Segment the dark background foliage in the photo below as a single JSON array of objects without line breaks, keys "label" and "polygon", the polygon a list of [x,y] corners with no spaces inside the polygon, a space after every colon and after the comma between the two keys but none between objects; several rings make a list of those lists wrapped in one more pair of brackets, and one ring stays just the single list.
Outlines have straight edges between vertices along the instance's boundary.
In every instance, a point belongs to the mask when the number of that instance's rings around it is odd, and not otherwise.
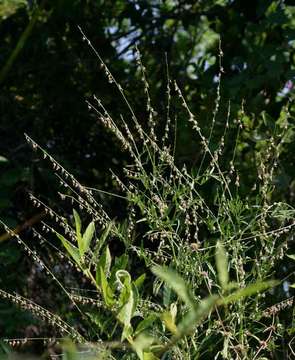
[{"label": "dark background foliage", "polygon": [[[209,133],[209,121],[215,106],[217,79],[220,70],[219,59],[219,37],[223,53],[222,59],[221,105],[217,120],[217,133],[223,131],[228,104],[231,100],[232,122],[237,117],[243,103],[245,114],[243,118],[245,128],[244,145],[240,158],[245,170],[251,168],[251,162],[247,157],[247,149],[255,147],[257,140],[272,134],[283,105],[289,105],[290,114],[294,115],[295,37],[295,7],[292,1],[272,1],[212,0],[186,1],[66,0],[37,1],[3,0],[0,4],[0,114],[0,217],[13,228],[36,215],[27,197],[29,189],[50,202],[54,197],[56,181],[44,162],[34,155],[26,144],[23,133],[28,134],[45,148],[71,172],[87,185],[108,190],[115,190],[108,168],[118,173],[126,159],[115,140],[98,122],[95,116],[88,111],[85,101],[95,94],[117,119],[120,112],[128,122],[128,112],[105,77],[95,56],[83,40],[77,26],[80,25],[126,91],[142,124],[147,122],[143,87],[134,60],[134,45],[138,46],[147,70],[151,93],[158,115],[160,129],[165,113],[165,97],[167,77],[166,58],[171,78],[177,80],[192,109],[197,115],[205,133]],[[12,241],[0,235],[0,288],[22,292],[26,283],[32,284],[27,292],[42,294],[45,290],[36,288],[29,260]],[[199,147],[185,119],[180,115],[177,120],[177,157],[180,162],[185,161],[197,167],[199,162]],[[14,336],[33,330],[26,325],[31,322],[28,316],[10,309],[12,305],[0,302],[0,336]],[[294,202],[294,146],[291,141],[285,145],[284,160],[280,164],[277,182],[281,191],[279,196]],[[247,136],[247,129],[257,129],[257,137]],[[30,237],[30,233],[24,230],[24,236]],[[249,171],[248,177],[257,175]],[[18,276],[20,272],[27,275]]]}]

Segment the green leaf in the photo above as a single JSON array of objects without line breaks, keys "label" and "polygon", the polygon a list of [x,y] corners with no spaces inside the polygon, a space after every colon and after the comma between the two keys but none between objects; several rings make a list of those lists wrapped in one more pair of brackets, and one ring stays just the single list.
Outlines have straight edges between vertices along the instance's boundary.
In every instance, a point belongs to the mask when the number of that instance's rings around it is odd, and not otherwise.
[{"label": "green leaf", "polygon": [[95,263],[96,259],[100,254],[101,249],[103,248],[104,244],[107,239],[110,232],[114,224],[114,222],[110,221],[107,226],[101,234],[96,242],[95,247],[93,251],[93,258]]},{"label": "green leaf", "polygon": [[135,285],[131,281],[131,277],[129,273],[125,270],[119,270],[116,274],[117,282],[118,286],[122,289],[119,297],[119,303],[120,309],[117,315],[117,318],[124,326],[121,338],[122,342],[126,338],[131,335],[131,319],[136,309],[137,295],[137,289]]},{"label": "green leaf", "polygon": [[117,271],[122,269],[126,269],[126,268],[128,264],[128,255],[125,253],[120,256],[115,258],[114,263],[111,270],[110,282],[113,283],[115,280],[116,282],[116,275]]},{"label": "green leaf", "polygon": [[167,307],[170,305],[171,301],[171,296],[172,290],[171,292],[171,287],[169,286],[165,283],[164,285],[163,294],[163,304],[166,308]]},{"label": "green leaf", "polygon": [[136,336],[138,335],[148,328],[152,326],[153,323],[157,320],[158,316],[157,314],[151,314],[146,318],[141,321],[137,326],[134,332],[134,336]]},{"label": "green leaf", "polygon": [[106,246],[103,252],[98,261],[96,271],[96,282],[101,288],[101,273],[100,269],[102,268],[107,278],[108,276],[111,265],[111,261],[112,261],[110,252],[108,246]]},{"label": "green leaf", "polygon": [[112,221],[110,221],[107,226],[103,233],[102,234],[99,240],[100,249],[103,246],[112,228],[114,224],[114,222]]},{"label": "green leaf", "polygon": [[73,209],[74,221],[75,219],[76,232],[81,234],[81,221],[80,217],[78,213],[75,209]]},{"label": "green leaf", "polygon": [[56,232],[57,237],[61,240],[63,245],[66,249],[69,254],[77,264],[81,267],[81,261],[80,254],[78,248],[73,245],[60,234]]},{"label": "green leaf", "polygon": [[180,323],[177,327],[177,332],[174,338],[176,342],[179,339],[192,331],[197,324],[201,322],[201,320],[207,316],[217,302],[219,298],[217,295],[213,295],[201,301],[200,303],[196,303],[193,296],[184,280],[174,271],[170,269],[158,266],[152,268],[153,273],[155,274],[167,283],[185,303],[188,306],[189,310]]},{"label": "green leaf", "polygon": [[81,256],[83,256],[89,249],[91,241],[95,232],[95,226],[94,222],[91,222],[88,226],[84,234],[83,233],[82,241],[82,245],[81,247],[82,251]]},{"label": "green leaf", "polygon": [[81,257],[82,255],[82,243],[81,226],[81,221],[80,217],[78,213],[74,208],[73,210],[73,214],[75,222],[76,232],[78,246],[80,253]]},{"label": "green leaf", "polygon": [[115,303],[114,293],[109,285],[105,274],[103,268],[100,268],[101,287],[103,296],[105,303],[108,307],[112,307]]},{"label": "green leaf", "polygon": [[181,337],[189,333],[194,330],[195,326],[196,326],[201,323],[202,320],[207,317],[217,303],[219,298],[217,295],[213,295],[204,299],[195,307],[193,311],[188,312],[186,316],[183,318],[178,326],[178,332],[180,333],[177,335]]},{"label": "green leaf", "polygon": [[158,266],[154,266],[153,268],[152,266],[152,272],[157,276],[167,283],[175,292],[185,303],[186,305],[190,307],[194,307],[195,303],[193,296],[189,290],[187,285],[183,279],[173,270],[165,267]]},{"label": "green leaf", "polygon": [[173,334],[177,334],[178,332],[178,331],[177,327],[175,323],[175,319],[171,313],[167,311],[163,313],[162,318],[163,321],[167,329]]},{"label": "green leaf", "polygon": [[223,290],[224,289],[225,289],[228,283],[229,279],[228,270],[228,266],[227,255],[223,246],[222,242],[218,241],[216,245],[216,250],[215,255],[216,265],[218,276],[219,282]]},{"label": "green leaf", "polygon": [[138,288],[136,289],[140,289],[142,286],[146,277],[146,274],[144,273],[138,277],[134,282],[134,285]]},{"label": "green leaf", "polygon": [[151,351],[149,351],[152,344],[155,343],[155,339],[149,335],[141,333],[137,338],[136,338],[132,344],[132,347],[138,356],[140,360],[159,360],[159,358],[154,355]]},{"label": "green leaf", "polygon": [[220,299],[218,303],[221,305],[225,304],[226,305],[230,303],[238,301],[244,298],[252,295],[258,292],[261,292],[273,287],[277,285],[280,282],[273,280],[269,280],[271,281],[266,281],[264,282],[258,281],[252,284],[229,295],[223,299]]}]

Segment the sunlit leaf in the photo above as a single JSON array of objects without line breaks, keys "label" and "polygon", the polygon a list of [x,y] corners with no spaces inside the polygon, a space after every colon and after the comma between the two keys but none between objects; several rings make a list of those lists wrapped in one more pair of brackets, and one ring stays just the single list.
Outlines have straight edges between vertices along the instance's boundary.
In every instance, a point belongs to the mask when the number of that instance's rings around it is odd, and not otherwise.
[{"label": "sunlit leaf", "polygon": [[228,283],[229,279],[228,270],[228,266],[227,255],[224,248],[222,243],[219,240],[216,245],[216,250],[215,254],[216,266],[217,269],[219,282],[222,288],[225,289]]},{"label": "sunlit leaf", "polygon": [[117,318],[124,326],[121,338],[122,342],[126,338],[131,334],[131,319],[136,308],[137,294],[137,290],[135,285],[131,281],[131,277],[129,273],[125,270],[120,270],[116,272],[117,284],[121,290],[118,302],[120,307],[120,309],[117,315]]},{"label": "sunlit leaf", "polygon": [[73,209],[74,221],[75,219],[76,232],[81,234],[81,221],[80,217],[78,213],[75,209]]},{"label": "sunlit leaf", "polygon": [[72,244],[67,240],[60,234],[56,232],[57,237],[61,240],[63,245],[66,249],[69,254],[78,265],[81,266],[81,260],[80,256],[79,249]]},{"label": "sunlit leaf", "polygon": [[100,268],[100,276],[101,286],[103,297],[105,302],[108,307],[112,307],[115,303],[114,293],[109,285],[105,274],[103,268]]},{"label": "sunlit leaf", "polygon": [[81,221],[80,217],[78,213],[75,209],[73,209],[73,213],[75,222],[76,232],[78,247],[81,255],[82,257],[82,251],[83,253],[82,246],[83,246],[82,243],[81,226]]},{"label": "sunlit leaf", "polygon": [[158,316],[157,314],[150,314],[147,318],[143,319],[137,326],[134,332],[134,336],[136,336],[138,335],[145,330],[153,325],[153,323],[157,320]]},{"label": "sunlit leaf", "polygon": [[155,343],[155,339],[149,335],[141,333],[132,343],[132,348],[134,349],[140,360],[159,360],[159,358],[157,357],[150,351],[149,350],[152,344]]},{"label": "sunlit leaf", "polygon": [[194,310],[187,313],[178,325],[179,336],[182,336],[191,332],[195,327],[201,323],[203,319],[207,317],[217,303],[217,302],[219,298],[217,295],[213,295],[204,299],[198,303],[196,307],[194,307]]},{"label": "sunlit leaf", "polygon": [[162,314],[162,319],[167,329],[173,334],[177,334],[178,331],[177,326],[175,323],[175,319],[171,313],[167,311]]},{"label": "sunlit leaf", "polygon": [[143,284],[146,277],[146,274],[145,273],[141,275],[134,281],[134,285],[139,289],[141,288]]},{"label": "sunlit leaf", "polygon": [[111,262],[111,255],[108,246],[106,246],[103,252],[98,261],[96,271],[96,282],[100,287],[101,285],[101,273],[100,269],[102,268],[107,277],[108,275],[110,270]]},{"label": "sunlit leaf", "polygon": [[154,266],[153,268],[152,266],[152,272],[168,284],[175,292],[189,307],[193,307],[195,303],[193,296],[189,290],[187,285],[183,279],[173,270],[165,267],[158,266]]},{"label": "sunlit leaf", "polygon": [[252,295],[259,292],[262,292],[277,285],[279,281],[271,280],[263,282],[259,281],[252,284],[229,295],[223,299],[219,299],[219,304],[227,304],[240,300],[244,298]]},{"label": "sunlit leaf", "polygon": [[89,249],[91,241],[95,232],[95,227],[94,222],[91,222],[86,229],[85,232],[82,237],[82,247],[81,245],[82,255],[81,253],[82,257]]}]

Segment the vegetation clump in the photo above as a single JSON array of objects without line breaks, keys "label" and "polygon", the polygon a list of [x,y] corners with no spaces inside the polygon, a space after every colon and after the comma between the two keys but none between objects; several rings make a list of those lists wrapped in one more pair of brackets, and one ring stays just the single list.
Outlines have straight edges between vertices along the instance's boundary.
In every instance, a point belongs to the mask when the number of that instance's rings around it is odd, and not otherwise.
[{"label": "vegetation clump", "polygon": [[[222,66],[219,73],[215,108],[209,133],[205,133],[196,115],[192,113],[178,84],[168,77],[167,84],[166,123],[162,126],[150,97],[148,78],[138,50],[136,56],[147,101],[148,124],[142,124],[129,103],[127,94],[102,60],[86,36],[82,33],[89,45],[95,52],[110,84],[115,87],[129,110],[131,122],[121,116],[115,119],[96,96],[87,102],[89,108],[129,155],[130,163],[124,167],[123,176],[111,174],[119,192],[111,194],[99,189],[90,189],[78,180],[27,134],[26,139],[31,146],[51,164],[61,186],[60,198],[66,205],[54,208],[31,193],[30,198],[34,205],[43,209],[49,219],[39,228],[33,229],[34,238],[44,243],[59,256],[60,263],[52,264],[52,251],[49,258],[39,256],[31,242],[29,244],[5,225],[7,231],[12,234],[36,263],[39,272],[44,272],[64,295],[64,306],[68,306],[67,318],[46,309],[29,299],[0,290],[0,296],[13,302],[48,324],[52,329],[52,336],[42,339],[50,343],[62,343],[64,358],[91,359],[260,359],[275,358],[288,330],[281,324],[279,313],[291,307],[293,300],[288,294],[288,278],[280,278],[276,270],[286,254],[293,233],[295,209],[287,203],[276,201],[275,176],[285,140],[290,136],[290,115],[287,108],[283,108],[275,127],[268,137],[258,140],[258,146],[248,149],[246,155],[251,158],[251,170],[256,176],[249,176],[242,160],[246,137],[252,131],[242,106],[238,118],[232,119],[229,103],[221,135],[215,136],[214,129],[220,126],[216,119],[221,103],[220,87]],[[181,162],[175,155],[176,116],[178,112],[184,113],[202,148],[197,169]],[[111,215],[101,204],[106,197],[115,198],[125,210],[122,217],[113,209]],[[60,266],[76,274],[72,282],[77,284],[75,289],[60,277]],[[15,346],[34,340],[33,339],[5,339],[10,345]],[[277,292],[283,293],[282,302],[273,303]],[[293,353],[291,338],[289,342],[290,354]],[[222,51],[219,56],[222,63]]]}]

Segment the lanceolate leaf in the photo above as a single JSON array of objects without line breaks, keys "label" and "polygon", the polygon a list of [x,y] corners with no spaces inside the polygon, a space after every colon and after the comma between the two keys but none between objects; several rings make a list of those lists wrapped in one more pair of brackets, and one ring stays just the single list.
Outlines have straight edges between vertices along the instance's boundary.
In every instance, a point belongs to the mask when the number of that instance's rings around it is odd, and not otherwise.
[{"label": "lanceolate leaf", "polygon": [[175,292],[186,304],[188,306],[191,308],[195,305],[195,300],[194,302],[193,296],[190,292],[186,283],[185,282],[174,270],[167,268],[159,266],[156,266],[152,267],[152,272],[168,284]]},{"label": "lanceolate leaf", "polygon": [[82,245],[81,247],[82,251],[81,255],[83,256],[89,249],[91,241],[95,232],[95,227],[94,222],[91,222],[88,226],[84,234],[83,233],[82,241]]},{"label": "lanceolate leaf", "polygon": [[174,271],[170,269],[157,266],[152,268],[152,271],[169,285],[184,302],[185,302],[189,309],[188,313],[183,318],[180,323],[174,331],[177,332],[174,339],[178,339],[182,337],[193,330],[196,325],[200,323],[202,319],[206,317],[210,312],[216,303],[219,297],[217,295],[213,295],[203,300],[199,304],[195,301],[187,285],[183,279]]},{"label": "lanceolate leaf", "polygon": [[159,358],[155,356],[152,352],[148,351],[153,343],[156,342],[154,338],[146,334],[141,333],[135,340],[132,344],[133,349],[134,349],[138,356],[140,360],[159,360]]},{"label": "lanceolate leaf", "polygon": [[69,254],[78,265],[81,266],[81,261],[80,254],[78,248],[73,245],[60,234],[56,232],[57,237],[60,239],[63,245],[66,249]]},{"label": "lanceolate leaf", "polygon": [[131,279],[130,275],[127,271],[123,270],[119,270],[116,274],[117,282],[121,290],[119,299],[119,303],[120,309],[117,315],[117,319],[124,325],[123,331],[121,339],[123,341],[129,334],[131,327],[131,320],[135,307],[134,291],[133,291],[135,287],[132,287]]},{"label": "lanceolate leaf", "polygon": [[248,286],[233,293],[229,295],[223,299],[220,299],[218,302],[219,305],[227,304],[240,300],[244,298],[252,295],[256,293],[264,291],[277,285],[279,281],[272,280],[270,281],[266,281],[264,282],[258,281]]},{"label": "lanceolate leaf", "polygon": [[98,264],[97,262],[96,277],[96,281],[99,286],[101,286],[101,273],[100,269],[102,268],[104,272],[105,275],[108,276],[110,270],[111,264],[111,255],[108,246],[106,246],[102,254],[99,259]]},{"label": "lanceolate leaf", "polygon": [[81,255],[82,253],[82,243],[81,226],[81,221],[80,217],[78,213],[75,209],[73,209],[73,213],[75,222],[76,232],[78,246],[80,253]]},{"label": "lanceolate leaf", "polygon": [[108,307],[112,307],[115,303],[114,294],[108,283],[106,276],[104,272],[103,268],[100,268],[101,286],[103,297],[105,302]]},{"label": "lanceolate leaf", "polygon": [[134,282],[134,285],[138,288],[136,289],[140,289],[142,286],[145,280],[146,276],[146,274],[144,273],[138,277]]},{"label": "lanceolate leaf", "polygon": [[100,248],[101,249],[107,239],[110,232],[114,224],[112,221],[110,221],[104,231],[100,237],[99,241],[99,245],[98,252]]},{"label": "lanceolate leaf", "polygon": [[154,313],[155,314],[151,314],[140,322],[137,326],[134,332],[134,336],[136,336],[138,335],[148,328],[152,326],[153,323],[157,320],[158,316],[158,315]]},{"label": "lanceolate leaf", "polygon": [[81,234],[81,221],[80,217],[78,213],[75,209],[73,209],[73,213],[75,222],[76,230],[77,233]]},{"label": "lanceolate leaf", "polygon": [[219,282],[222,288],[225,289],[228,283],[229,279],[228,270],[228,266],[227,255],[224,248],[222,243],[218,240],[216,247],[216,251],[215,256]]},{"label": "lanceolate leaf", "polygon": [[217,295],[213,295],[206,298],[199,303],[192,311],[188,312],[188,314],[184,316],[177,328],[178,328],[178,337],[182,337],[185,335],[190,333],[196,326],[200,324],[203,319],[207,317],[217,303],[217,302],[219,298]]}]

